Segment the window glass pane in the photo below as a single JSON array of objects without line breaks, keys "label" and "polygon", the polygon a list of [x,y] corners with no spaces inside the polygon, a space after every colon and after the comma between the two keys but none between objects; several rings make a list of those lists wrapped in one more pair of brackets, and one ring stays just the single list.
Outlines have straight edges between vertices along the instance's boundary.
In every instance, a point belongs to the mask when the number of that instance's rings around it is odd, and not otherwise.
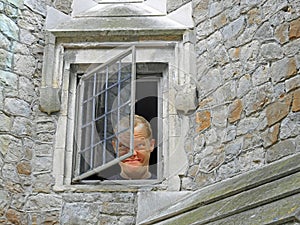
[{"label": "window glass pane", "polygon": [[[134,111],[132,93],[135,78],[135,74],[132,73],[134,64],[132,62],[133,56],[130,49],[126,52],[122,53],[114,60],[112,60],[94,69],[92,73],[83,75],[81,81],[82,85],[79,89],[79,97],[79,110],[81,118],[81,122],[78,127],[78,132],[80,142],[79,159],[79,175],[75,179],[79,180],[98,173],[112,165],[116,164],[125,157],[129,157],[132,153],[132,149],[126,154],[118,155],[118,149],[115,149],[113,143],[116,138],[115,130],[119,130],[116,126],[123,117],[132,118]],[[126,131],[129,135],[129,142],[133,143],[133,127],[127,126]],[[126,132],[123,128],[122,132]]]},{"label": "window glass pane", "polygon": [[85,102],[83,102],[82,113],[82,126],[85,126],[93,121],[92,114],[93,116],[93,99],[90,100]]},{"label": "window glass pane", "polygon": [[84,127],[82,127],[81,132],[81,143],[80,150],[83,151],[86,149],[90,148],[91,146],[91,141],[92,129],[92,125],[88,125]]},{"label": "window glass pane", "polygon": [[122,66],[121,71],[121,75],[120,80],[123,81],[129,79],[131,76],[132,71],[132,67],[131,63],[122,62],[124,61],[122,60],[121,59]]},{"label": "window glass pane", "polygon": [[93,93],[94,77],[92,76],[86,80],[83,85],[84,85],[84,87],[83,100],[85,101],[93,97]]}]

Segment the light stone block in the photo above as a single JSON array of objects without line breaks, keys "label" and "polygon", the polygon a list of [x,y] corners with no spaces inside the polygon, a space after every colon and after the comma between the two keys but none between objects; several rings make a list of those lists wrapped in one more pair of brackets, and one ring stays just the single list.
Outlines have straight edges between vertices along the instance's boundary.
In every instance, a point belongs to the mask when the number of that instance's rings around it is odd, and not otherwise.
[{"label": "light stone block", "polygon": [[186,191],[182,192],[165,192],[167,191],[159,192],[160,191],[152,192],[141,191],[139,192],[138,193],[138,208],[136,222],[138,224],[145,219],[150,216],[153,215],[154,212],[158,212],[168,206],[175,202],[179,199],[191,193]]}]

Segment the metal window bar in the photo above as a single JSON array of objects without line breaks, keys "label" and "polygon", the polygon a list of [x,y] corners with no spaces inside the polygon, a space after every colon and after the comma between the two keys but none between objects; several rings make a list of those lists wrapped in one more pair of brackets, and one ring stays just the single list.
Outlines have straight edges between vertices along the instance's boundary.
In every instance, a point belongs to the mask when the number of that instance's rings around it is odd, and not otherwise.
[{"label": "metal window bar", "polygon": [[[105,106],[104,104],[105,109],[104,116],[105,114],[104,119],[104,140],[107,140],[107,114],[108,108],[107,110],[108,106],[107,107],[108,100],[107,102],[108,96],[108,82],[109,72],[109,68],[107,65],[106,70],[105,87],[105,94],[104,92],[105,98]],[[103,152],[102,150],[103,157],[102,155],[103,165],[104,165],[106,161],[106,141],[104,141],[103,146]]]},{"label": "metal window bar", "polygon": [[[82,84],[79,89],[79,95],[81,96],[79,100],[79,117],[80,115],[78,126],[78,135],[83,135],[82,129],[89,126],[88,124],[91,124],[91,134],[89,146],[85,146],[82,150],[82,141],[84,137],[77,137],[77,140],[80,140],[77,146],[76,169],[75,177],[73,178],[73,182],[77,182],[90,176],[98,173],[112,166],[129,157],[133,154],[133,141],[134,143],[133,134],[134,117],[135,89],[136,72],[135,63],[136,59],[135,52],[135,46],[133,46],[128,49],[109,61],[91,71],[87,74],[83,75],[80,81]],[[107,132],[108,130],[107,124],[109,115],[112,110],[108,110],[108,98],[109,89],[108,85],[109,81],[109,66],[117,62],[118,64],[118,77],[115,85],[118,85],[118,91],[117,121],[117,125],[121,119],[120,109],[128,104],[130,107],[130,111],[129,115],[130,119],[130,151],[126,154],[120,157],[116,149],[117,157],[112,160],[107,162],[107,152],[106,148],[108,141],[112,139],[112,137],[127,131],[118,129],[115,135],[108,136]],[[96,93],[97,79],[97,72],[106,70],[105,89],[101,92],[105,94],[104,102],[105,106],[104,114],[99,117],[104,118],[104,137],[102,141],[95,141],[95,133],[96,129],[95,123],[98,118],[95,113],[96,109],[96,100],[102,94]],[[122,104],[120,99],[121,87],[122,82],[125,82],[129,79],[131,79],[130,90],[130,100]],[[131,55],[131,74],[130,78],[121,80],[122,66],[122,59],[123,59]],[[84,111],[83,106],[86,101],[88,105],[88,99],[92,99],[92,117],[86,124],[82,124],[83,112]],[[83,99],[84,94],[82,92],[86,91],[84,87],[85,83],[94,75],[93,84],[93,96]],[[102,143],[103,144],[102,151],[102,165],[96,166],[94,158],[95,156],[94,148]],[[89,162],[90,166],[89,170],[83,172],[79,169],[82,165],[81,164],[82,154],[90,152],[89,157],[90,157]]]}]

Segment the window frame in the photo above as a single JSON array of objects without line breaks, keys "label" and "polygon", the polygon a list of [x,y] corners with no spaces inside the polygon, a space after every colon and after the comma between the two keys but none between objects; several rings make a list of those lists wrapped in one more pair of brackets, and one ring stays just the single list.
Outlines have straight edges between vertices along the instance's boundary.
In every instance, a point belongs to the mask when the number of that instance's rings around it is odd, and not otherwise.
[{"label": "window frame", "polygon": [[[75,137],[77,137],[77,140],[81,140],[81,129],[83,105],[83,96],[85,92],[85,82],[87,82],[90,77],[96,78],[97,74],[95,74],[103,69],[107,70],[106,71],[106,86],[108,81],[108,73],[107,68],[113,64],[117,62],[120,64],[121,60],[131,55],[131,74],[130,78],[131,82],[130,89],[131,93],[130,102],[130,142],[130,150],[127,154],[120,156],[116,156],[116,158],[102,165],[94,167],[93,163],[91,163],[92,169],[82,173],[80,173],[81,161],[81,151],[74,147],[75,159],[73,163],[75,164],[74,178],[72,179],[72,183],[80,182],[82,180],[98,173],[112,166],[129,157],[133,154],[133,129],[134,107],[135,97],[134,95],[135,91],[136,73],[135,50],[135,46],[133,45],[119,54],[105,62],[99,66],[88,72],[81,77],[78,86],[79,98],[76,103],[79,108],[75,125]],[[92,132],[90,146],[91,150],[90,157],[93,162],[94,161],[93,146],[94,133],[96,128],[96,121],[94,121],[94,114],[96,110],[95,99],[95,93],[93,93],[93,108],[92,106],[93,114],[93,118],[91,122],[92,127],[91,130]],[[106,131],[104,131],[105,137],[103,143],[105,148],[107,140],[106,137]],[[108,88],[105,86],[104,93],[108,92]],[[105,114],[104,117],[105,121],[107,121],[107,117]],[[93,89],[95,89],[95,85],[93,82]],[[118,69],[118,75],[120,72]],[[107,104],[106,100],[104,104]],[[118,110],[120,107],[118,104]],[[107,112],[104,113],[107,114]],[[119,114],[118,117],[119,120]],[[81,145],[81,143],[78,144]]]},{"label": "window frame", "polygon": [[[162,96],[163,100],[162,119],[163,138],[162,147],[162,163],[160,175],[157,180],[141,180],[129,181],[125,180],[117,183],[130,184],[130,188],[148,185],[154,186],[165,189],[170,187],[171,191],[179,185],[177,183],[174,187],[174,182],[180,182],[177,177],[180,172],[176,165],[185,165],[185,159],[181,157],[178,164],[178,154],[174,152],[174,148],[177,144],[178,136],[169,130],[169,126],[178,128],[181,126],[179,120],[174,102],[175,92],[174,85],[181,80],[180,73],[182,69],[180,58],[182,46],[182,42],[174,41],[146,41],[144,42],[134,42],[126,43],[122,42],[94,43],[87,44],[73,43],[57,43],[55,50],[55,62],[54,69],[55,73],[53,79],[60,83],[61,87],[61,109],[58,118],[56,137],[54,148],[53,165],[53,174],[55,178],[54,190],[58,191],[73,189],[98,189],[100,184],[102,190],[111,190],[115,188],[119,190],[127,190],[129,186],[115,186],[116,182],[102,181],[92,181],[86,180],[79,184],[73,184],[72,179],[74,166],[73,161],[73,144],[75,116],[75,112],[77,72],[77,64],[94,63],[100,63],[94,58],[90,56],[99,51],[105,55],[105,49],[110,48],[118,48],[123,49],[127,46],[135,45],[137,49],[137,62],[150,62],[165,63],[169,65],[163,73],[162,80]],[[180,147],[178,150],[183,157],[184,149]],[[90,184],[96,185],[91,187]],[[174,175],[176,179],[173,179]]]}]

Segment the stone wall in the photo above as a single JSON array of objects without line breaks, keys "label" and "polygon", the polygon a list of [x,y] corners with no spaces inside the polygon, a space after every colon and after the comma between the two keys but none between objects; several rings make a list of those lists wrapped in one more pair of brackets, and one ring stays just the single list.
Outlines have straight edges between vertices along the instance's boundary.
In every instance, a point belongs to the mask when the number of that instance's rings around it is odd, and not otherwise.
[{"label": "stone wall", "polygon": [[57,116],[41,113],[38,107],[38,101],[44,45],[44,24],[46,12],[46,5],[51,5],[69,14],[70,6],[70,1],[58,1],[52,2],[38,1],[5,0],[0,2],[0,136],[0,224],[97,224],[134,224],[136,211],[136,193],[131,191],[116,193],[109,191],[90,193],[58,193],[53,191],[54,180],[52,174],[52,163],[54,136],[56,130]]},{"label": "stone wall", "polygon": [[[299,75],[300,59],[299,49],[300,41],[300,1],[276,0],[253,1],[237,0],[210,1],[206,0],[194,0],[193,4],[197,38],[197,76],[194,80],[199,92],[199,107],[196,113],[189,116],[191,126],[185,142],[185,149],[189,158],[189,169],[182,178],[182,190],[194,190],[207,185],[268,164],[299,151],[300,91],[300,79]],[[38,102],[44,44],[44,24],[47,4],[69,14],[71,1],[55,0],[0,0],[0,181],[0,224],[134,224],[137,208],[137,193],[133,191],[116,192],[112,190],[98,191],[58,192],[53,190],[52,162],[54,137],[56,130],[57,114],[48,115],[39,111]],[[187,1],[169,1],[169,12]]]},{"label": "stone wall", "polygon": [[230,0],[215,1],[205,0],[194,0],[193,5],[197,39],[196,49],[197,59],[197,76],[194,80],[198,88],[199,94],[199,107],[196,113],[189,117],[192,125],[186,141],[186,150],[188,154],[190,166],[186,177],[182,178],[183,189],[192,190],[263,166],[300,151],[300,111],[299,99],[300,95],[300,77],[299,73],[300,63],[300,13],[300,2],[284,0],[266,0],[262,1]]}]

